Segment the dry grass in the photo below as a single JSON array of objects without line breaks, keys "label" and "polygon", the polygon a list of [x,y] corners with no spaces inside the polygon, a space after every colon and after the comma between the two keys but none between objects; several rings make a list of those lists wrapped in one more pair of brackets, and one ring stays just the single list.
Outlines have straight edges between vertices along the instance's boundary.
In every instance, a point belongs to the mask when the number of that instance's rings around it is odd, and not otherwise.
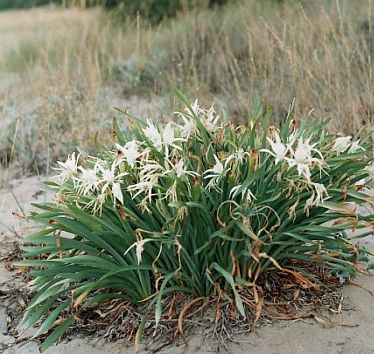
[{"label": "dry grass", "polygon": [[326,1],[304,2],[304,6],[292,1],[285,1],[280,5],[270,1],[247,0],[222,10],[195,13],[175,20],[168,27],[162,26],[156,31],[141,32],[141,42],[143,53],[142,76],[152,83],[157,90],[167,91],[170,84],[176,84],[193,96],[206,98],[209,102],[213,96],[241,119],[250,111],[253,98],[257,95],[269,105],[280,119],[294,97],[296,98],[295,114],[300,117],[312,109],[317,117],[329,116],[333,118],[333,128],[349,132],[358,130],[364,123],[373,123],[374,107],[373,55],[374,51],[373,33],[374,4],[371,0],[353,1]]},{"label": "dry grass", "polygon": [[217,10],[203,10],[183,14],[175,19],[150,28],[143,19],[118,26],[104,16],[101,9],[38,9],[0,13],[0,106],[2,130],[0,134],[0,160],[4,166],[12,158],[22,172],[47,170],[50,162],[62,157],[77,144],[89,151],[95,131],[109,125],[112,114],[113,99],[136,95],[147,97],[161,96],[164,101],[173,106],[170,89],[176,85],[191,98],[198,97],[206,104],[215,98],[236,120],[245,120],[257,96],[273,109],[276,118],[281,121],[285,111],[295,96],[295,116],[332,117],[332,129],[352,133],[366,124],[370,127],[374,119],[373,43],[374,0],[324,0],[300,4],[292,1],[244,0]]},{"label": "dry grass", "polygon": [[121,101],[120,90],[114,83],[108,83],[108,79],[113,77],[112,70],[121,58],[128,56],[129,47],[125,45],[124,32],[114,27],[102,18],[100,9],[83,10],[76,8],[62,10],[61,9],[36,9],[25,11],[13,11],[0,13],[0,41],[2,45],[0,51],[0,100],[1,126],[5,128],[0,133],[0,159],[4,167],[12,159],[12,170],[23,173],[32,172],[47,172],[51,162],[62,158],[77,145],[89,152],[93,146],[95,132],[109,126],[113,115],[112,106]]}]

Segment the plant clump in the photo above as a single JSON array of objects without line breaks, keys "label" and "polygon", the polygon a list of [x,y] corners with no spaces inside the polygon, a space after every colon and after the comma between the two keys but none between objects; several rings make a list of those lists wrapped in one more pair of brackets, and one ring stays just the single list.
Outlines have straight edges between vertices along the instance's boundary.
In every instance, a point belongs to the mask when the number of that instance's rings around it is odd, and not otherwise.
[{"label": "plant clump", "polygon": [[[228,120],[224,112],[221,118],[214,108],[202,109],[196,101],[191,105],[180,95],[186,109],[176,112],[176,121],[170,121],[164,126],[129,116],[129,127],[122,133],[114,120],[113,146],[98,146],[95,157],[72,153],[65,162],[58,162],[58,175],[46,183],[57,191],[55,202],[35,206],[41,210],[30,215],[32,219],[45,225],[44,229],[26,238],[23,248],[25,260],[17,265],[30,268],[30,291],[33,295],[19,328],[39,325],[35,336],[50,334],[44,343],[44,348],[59,338],[88,306],[115,299],[121,299],[144,311],[146,317],[153,313],[156,328],[164,314],[164,299],[181,293],[193,299],[207,299],[214,296],[231,307],[241,319],[245,318],[248,304],[255,304],[257,318],[263,306],[264,290],[263,276],[281,274],[282,279],[289,278],[304,288],[321,289],[325,286],[322,273],[344,282],[355,276],[369,252],[355,241],[371,233],[367,228],[373,224],[373,213],[358,213],[357,205],[367,205],[371,200],[368,190],[374,175],[371,143],[365,138],[332,135],[325,130],[327,121],[304,122],[298,128],[290,112],[280,130],[270,125],[270,115],[258,104],[246,126],[236,126]],[[144,328],[143,320],[139,323],[138,340]],[[358,233],[351,239],[346,232],[351,229]],[[183,316],[191,305],[187,303]]]}]

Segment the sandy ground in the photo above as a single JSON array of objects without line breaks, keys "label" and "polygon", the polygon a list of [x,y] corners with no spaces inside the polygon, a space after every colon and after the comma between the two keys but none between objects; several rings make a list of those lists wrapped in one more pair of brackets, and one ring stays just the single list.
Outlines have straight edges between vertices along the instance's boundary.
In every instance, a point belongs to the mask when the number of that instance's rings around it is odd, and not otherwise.
[{"label": "sandy ground", "polygon": [[[374,353],[374,297],[360,288],[352,285],[348,285],[342,289],[345,307],[350,308],[339,315],[332,315],[329,319],[336,323],[344,323],[350,327],[323,328],[312,320],[303,320],[291,322],[282,322],[262,327],[255,332],[244,335],[239,339],[240,343],[228,343],[228,353],[275,354],[303,353],[344,354],[353,353],[361,354]],[[20,180],[16,180],[5,190],[0,191],[0,251],[3,252],[9,248],[14,240],[32,231],[35,226],[27,224],[25,220],[15,217],[12,212],[18,213],[30,210],[30,202],[39,202],[53,197],[43,192],[38,176]],[[128,347],[129,343],[120,342],[114,343],[106,343],[99,338],[91,339],[78,338],[68,342],[60,343],[44,352],[48,354],[125,354],[134,352],[133,347]],[[0,353],[9,354],[39,354],[38,344],[34,342],[13,345],[4,352],[2,344],[11,343],[15,341],[7,332],[7,310],[0,302]],[[200,338],[196,336],[191,338],[189,345],[165,349],[160,353],[210,353],[202,343]],[[0,261],[0,289],[11,281],[12,274],[5,267],[5,263]],[[354,281],[374,293],[374,278],[369,276],[360,276]],[[374,236],[366,239],[366,244],[374,250]]]}]

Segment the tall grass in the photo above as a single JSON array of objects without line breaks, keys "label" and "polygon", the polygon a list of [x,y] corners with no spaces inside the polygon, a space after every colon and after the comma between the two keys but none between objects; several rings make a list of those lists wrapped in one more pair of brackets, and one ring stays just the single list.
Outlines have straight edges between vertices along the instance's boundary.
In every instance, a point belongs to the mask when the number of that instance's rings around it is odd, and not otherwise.
[{"label": "tall grass", "polygon": [[[115,89],[109,90],[104,87],[105,80],[111,76],[111,69],[116,61],[127,55],[122,31],[114,30],[109,23],[105,23],[100,20],[101,13],[100,9],[82,10],[75,8],[64,10],[49,10],[39,9],[24,11],[1,13],[0,34],[2,45],[0,52],[0,82],[1,122],[4,129],[0,134],[0,153],[3,162],[7,160],[10,146],[16,146],[13,156],[13,162],[18,165],[20,172],[35,171],[46,171],[49,162],[64,156],[75,145],[88,150],[93,147],[93,134],[111,122],[111,101],[119,95]],[[11,85],[5,85],[8,78],[16,78]],[[16,123],[18,126],[17,134],[13,140]],[[2,83],[5,88],[1,91]]]},{"label": "tall grass", "polygon": [[[258,96],[273,110],[275,122],[280,122],[289,103],[295,97],[294,115],[298,118],[332,116],[330,128],[348,133],[356,131],[366,124],[372,125],[374,108],[373,55],[373,1],[327,0],[312,2],[242,0],[214,9],[198,9],[185,11],[174,19],[162,21],[158,26],[151,26],[142,16],[119,21],[115,13],[108,13],[98,8],[40,9],[0,13],[0,79],[1,123],[5,128],[1,136],[0,159],[6,162],[7,150],[16,143],[7,137],[14,136],[15,121],[20,120],[14,157],[24,170],[45,169],[47,157],[46,146],[51,160],[55,160],[66,154],[69,146],[92,147],[92,138],[88,143],[87,135],[109,122],[112,98],[136,95],[147,97],[161,96],[170,106],[174,106],[174,100],[170,95],[171,87],[178,87],[191,97],[199,97],[204,104],[216,100],[237,120],[244,119],[253,108],[254,98]],[[7,81],[11,74],[15,79],[11,86]],[[54,144],[48,144],[46,137]]]},{"label": "tall grass", "polygon": [[326,1],[297,3],[290,1],[280,2],[247,0],[215,11],[198,11],[182,16],[155,30],[141,31],[141,56],[140,65],[137,69],[138,87],[148,90],[150,85],[157,92],[168,92],[170,85],[176,85],[186,92],[196,94],[209,100],[214,97],[229,106],[239,117],[251,110],[252,98],[258,94],[272,107],[278,120],[286,110],[289,102],[296,96],[295,115],[300,116],[311,110],[318,116],[332,116],[334,128],[347,131],[358,130],[363,124],[372,122],[374,109],[373,52],[373,1]]}]

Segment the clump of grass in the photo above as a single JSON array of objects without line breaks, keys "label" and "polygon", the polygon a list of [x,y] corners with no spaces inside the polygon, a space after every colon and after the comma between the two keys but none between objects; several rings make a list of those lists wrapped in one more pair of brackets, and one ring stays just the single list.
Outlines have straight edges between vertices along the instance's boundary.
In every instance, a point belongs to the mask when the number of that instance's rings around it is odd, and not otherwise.
[{"label": "clump of grass", "polygon": [[[111,299],[122,299],[147,312],[154,311],[156,327],[163,313],[163,297],[182,292],[193,298],[208,298],[214,295],[222,302],[231,303],[238,316],[245,317],[247,304],[255,304],[260,314],[265,290],[258,280],[265,274],[285,274],[307,287],[324,288],[323,281],[313,269],[321,269],[343,282],[354,277],[368,251],[349,238],[346,231],[352,229],[358,231],[357,239],[368,234],[366,227],[373,223],[374,214],[357,214],[356,207],[372,201],[365,186],[371,185],[373,176],[372,147],[367,138],[361,141],[356,137],[337,137],[325,131],[326,121],[314,121],[297,128],[289,112],[281,129],[270,126],[270,114],[263,111],[262,105],[257,105],[247,125],[235,126],[224,112],[221,119],[213,107],[205,111],[196,103],[190,105],[181,97],[187,107],[178,113],[178,120],[163,126],[130,117],[130,126],[122,133],[114,122],[113,146],[100,146],[93,156],[84,156],[74,153],[64,162],[59,162],[59,175],[47,182],[57,192],[55,202],[37,205],[40,211],[32,214],[31,218],[46,226],[43,230],[27,237],[23,248],[25,260],[17,265],[30,268],[30,292],[34,295],[26,311],[20,327],[40,326],[35,336],[50,334],[42,346],[46,348],[59,338],[87,307]],[[143,320],[139,325],[138,340],[144,327]]]}]

